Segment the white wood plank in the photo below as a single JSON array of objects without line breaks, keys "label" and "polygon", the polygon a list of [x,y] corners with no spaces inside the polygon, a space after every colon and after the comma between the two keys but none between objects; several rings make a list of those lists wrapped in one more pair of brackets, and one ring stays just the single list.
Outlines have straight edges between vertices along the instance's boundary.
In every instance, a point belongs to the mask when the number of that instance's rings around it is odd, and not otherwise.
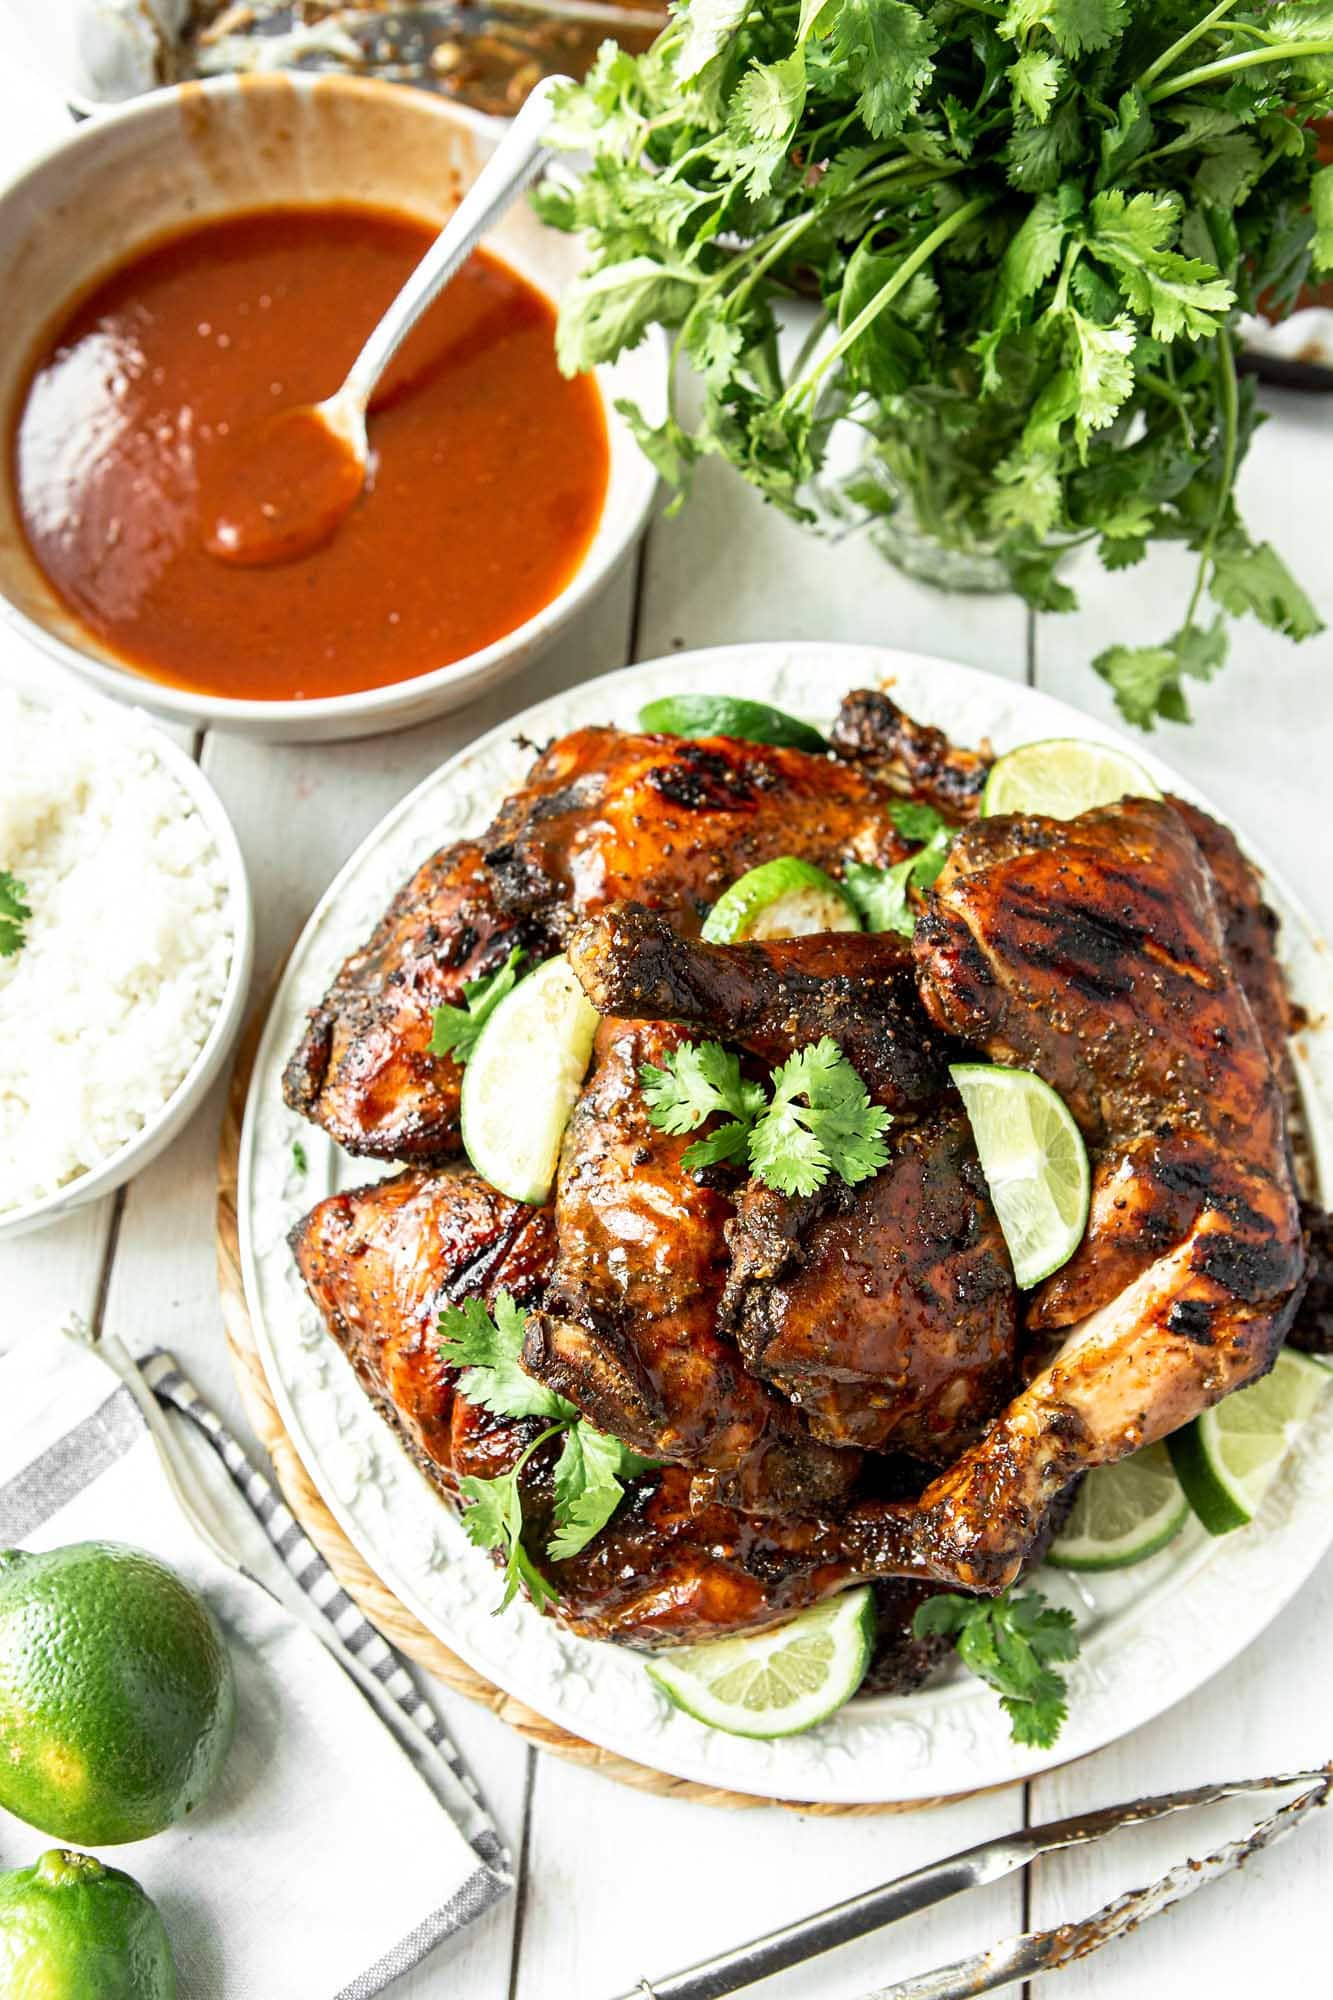
[{"label": "white wood plank", "polygon": [[[521,1964],[515,2000],[547,2000],[556,1993],[598,2000],[626,1993],[642,1978],[651,1980],[1019,1823],[1021,1800],[1017,1789],[935,1811],[870,1818],[801,1817],[770,1808],[738,1811],[652,1799],[587,1773],[563,1771],[544,1757],[537,1764]],[[870,1988],[981,1947],[1021,1925],[1021,1890],[1013,1881],[974,1895],[763,1984],[764,2000],[852,2000]]]},{"label": "white wood plank", "polygon": [[[947,657],[1016,679],[1024,678],[1027,658],[1027,615],[1014,597],[949,594],[911,580],[889,564],[863,533],[832,545],[778,513],[727,467],[711,459],[700,466],[691,497],[677,518],[657,521],[649,538],[635,657],[653,658],[676,650],[735,641],[814,639],[888,645]],[[831,698],[845,692],[831,686]]]}]

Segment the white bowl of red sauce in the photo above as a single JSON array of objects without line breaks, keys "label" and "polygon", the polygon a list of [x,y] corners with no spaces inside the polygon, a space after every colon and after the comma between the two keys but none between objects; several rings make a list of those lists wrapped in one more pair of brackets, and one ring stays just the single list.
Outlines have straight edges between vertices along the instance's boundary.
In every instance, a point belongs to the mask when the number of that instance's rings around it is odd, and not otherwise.
[{"label": "white bowl of red sauce", "polygon": [[397,356],[372,402],[367,490],[325,545],[294,561],[249,568],[220,561],[206,546],[209,479],[240,433],[335,389],[369,330],[496,145],[494,127],[422,91],[345,77],[291,74],[229,78],[155,92],[76,130],[0,195],[0,291],[7,301],[0,395],[8,460],[0,488],[0,599],[21,628],[103,690],[168,715],[282,739],[336,738],[405,727],[467,701],[545,647],[604,582],[645,525],[656,480],[614,404],[627,396],[655,420],[665,401],[665,351],[656,335],[591,377],[563,378],[554,356],[555,301],[578,266],[578,248],[518,202]]}]

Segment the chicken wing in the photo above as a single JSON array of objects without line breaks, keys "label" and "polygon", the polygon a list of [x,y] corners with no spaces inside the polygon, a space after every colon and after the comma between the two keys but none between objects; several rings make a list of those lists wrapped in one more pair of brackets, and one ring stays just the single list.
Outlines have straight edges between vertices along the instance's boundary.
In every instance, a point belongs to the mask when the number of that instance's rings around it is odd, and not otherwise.
[{"label": "chicken wing", "polygon": [[877,778],[898,793],[931,803],[949,820],[974,817],[993,759],[987,752],[958,748],[938,729],[913,721],[883,691],[861,690],[850,693],[843,701],[830,738],[836,754]]}]

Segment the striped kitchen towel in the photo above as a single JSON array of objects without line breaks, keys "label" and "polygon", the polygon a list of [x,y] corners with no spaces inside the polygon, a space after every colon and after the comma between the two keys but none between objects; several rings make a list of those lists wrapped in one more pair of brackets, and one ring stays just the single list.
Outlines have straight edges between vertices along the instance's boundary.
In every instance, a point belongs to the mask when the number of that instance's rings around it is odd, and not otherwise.
[{"label": "striped kitchen towel", "polygon": [[[285,1505],[166,1353],[137,1364],[117,1345],[59,1334],[31,1336],[0,1361],[0,1545],[42,1549],[87,1539],[117,1539],[153,1551],[202,1590],[226,1631],[239,1689],[236,1738],[218,1787],[194,1816],[150,1841],[104,1851],[103,1856],[137,1876],[158,1904],[171,1937],[183,1993],[195,2000],[368,2000],[486,1909],[512,1885],[508,1856],[456,1749],[400,1659],[351,1602]],[[24,1866],[52,1842],[0,1812],[0,1867]]]}]

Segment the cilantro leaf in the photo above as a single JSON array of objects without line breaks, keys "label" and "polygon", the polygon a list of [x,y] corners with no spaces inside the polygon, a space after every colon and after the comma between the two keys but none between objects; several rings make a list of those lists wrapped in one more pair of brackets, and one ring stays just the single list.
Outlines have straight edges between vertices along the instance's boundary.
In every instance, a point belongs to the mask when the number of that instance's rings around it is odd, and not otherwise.
[{"label": "cilantro leaf", "polygon": [[460,1008],[447,1004],[434,1009],[432,1034],[428,1046],[430,1053],[439,1056],[451,1054],[460,1065],[465,1065],[472,1053],[483,1026],[502,1000],[516,985],[518,969],[525,955],[523,948],[514,947],[498,971],[477,980],[468,982],[463,987],[465,1006]]},{"label": "cilantro leaf", "polygon": [[1009,71],[1009,78],[1017,102],[1023,104],[1037,123],[1045,124],[1065,76],[1064,65],[1048,51],[1030,48],[1017,60]]},{"label": "cilantro leaf", "polygon": [[1030,1747],[1051,1748],[1067,1716],[1067,1686],[1054,1665],[1077,1658],[1079,1642],[1071,1611],[1051,1607],[1038,1591],[1015,1595],[1008,1589],[995,1598],[973,1598],[950,1592],[929,1597],[919,1606],[913,1620],[913,1635],[920,1638],[938,1634],[953,1637],[958,1655],[970,1671],[996,1690],[1010,1722],[1013,1741]]},{"label": "cilantro leaf", "polygon": [[1251,544],[1243,535],[1235,533],[1224,538],[1215,549],[1210,588],[1215,600],[1235,616],[1248,611],[1266,625],[1298,640],[1316,635],[1324,629],[1322,619],[1270,543]]},{"label": "cilantro leaf", "polygon": [[711,1115],[719,1111],[747,1123],[766,1101],[762,1087],[743,1080],[738,1056],[713,1040],[701,1043],[683,1043],[671,1053],[664,1068],[645,1063],[641,1068],[640,1079],[654,1125],[669,1134],[677,1136],[696,1129]]},{"label": "cilantro leaf", "polygon": [[462,1370],[459,1386],[467,1400],[501,1416],[516,1418],[535,1416],[574,1420],[579,1414],[573,1405],[526,1373],[520,1363],[527,1318],[507,1292],[496,1294],[493,1318],[480,1298],[473,1296],[441,1310],[437,1324],[440,1357],[449,1365]]},{"label": "cilantro leaf", "polygon": [[554,1533],[548,1544],[548,1554],[556,1561],[575,1555],[607,1524],[623,1496],[625,1481],[656,1468],[657,1462],[642,1456],[584,1421],[567,1430],[554,1473]]},{"label": "cilantro leaf", "polygon": [[676,51],[676,73],[684,82],[695,77],[722,51],[749,11],[751,0],[694,0],[684,15],[684,32]]},{"label": "cilantro leaf", "polygon": [[1084,456],[1091,431],[1111,425],[1135,386],[1132,358],[1138,338],[1128,314],[1120,314],[1110,326],[1102,326],[1072,308],[1063,317],[1068,331],[1077,397],[1075,432]]},{"label": "cilantro leaf", "polygon": [[527,1553],[522,1538],[524,1525],[519,1480],[523,1464],[543,1438],[536,1440],[510,1472],[492,1479],[469,1475],[459,1481],[459,1492],[464,1504],[462,1527],[475,1547],[500,1552],[504,1557],[504,1591],[496,1612],[504,1611],[525,1584],[533,1604],[538,1611],[556,1600],[556,1594]]},{"label": "cilantro leaf", "polygon": [[293,1141],[291,1150],[294,1169],[299,1175],[304,1176],[308,1173],[309,1164],[306,1150],[300,1139]]},{"label": "cilantro leaf", "polygon": [[912,800],[894,800],[889,803],[888,814],[894,826],[906,839],[925,842],[933,838],[946,823],[940,813],[928,803]]},{"label": "cilantro leaf", "polygon": [[868,929],[875,932],[891,931],[911,939],[915,929],[915,915],[908,897],[911,889],[926,890],[938,878],[956,833],[931,807],[904,804],[889,807],[896,826],[910,839],[926,836],[925,845],[915,854],[884,869],[852,861],[844,869],[844,885]]},{"label": "cilantro leaf", "polygon": [[1313,246],[1313,260],[1317,270],[1326,271],[1333,267],[1333,164],[1321,169],[1313,178],[1311,185],[1312,205],[1315,227]]},{"label": "cilantro leaf", "polygon": [[872,137],[883,138],[898,131],[915,109],[931,73],[936,41],[930,24],[919,9],[903,0],[830,0],[817,17],[821,32],[833,28],[833,58],[855,82],[860,112]]},{"label": "cilantro leaf", "polygon": [[770,1187],[788,1195],[812,1193],[832,1171],[849,1186],[872,1177],[887,1163],[888,1150],[882,1136],[891,1119],[884,1107],[872,1105],[859,1075],[830,1036],[823,1039],[798,1051],[773,1073],[773,1102],[756,1121],[749,1140],[750,1163],[757,1177]]},{"label": "cilantro leaf", "polygon": [[26,925],[32,916],[25,885],[7,869],[0,869],[0,957],[14,956],[23,946],[26,936]]},{"label": "cilantro leaf", "polygon": [[621,352],[636,345],[655,321],[678,325],[693,302],[698,277],[685,265],[667,265],[643,254],[618,264],[582,272],[572,280],[563,293],[557,332],[557,358],[562,372],[571,376],[615,359]]},{"label": "cilantro leaf", "polygon": [[1086,242],[1093,255],[1112,266],[1122,293],[1135,313],[1151,319],[1153,338],[1171,340],[1179,336],[1203,338],[1217,332],[1236,298],[1231,287],[1210,264],[1186,258],[1164,247],[1177,233],[1180,216],[1179,202],[1147,191],[1128,197],[1122,189],[1096,194],[1090,207],[1091,230]]},{"label": "cilantro leaf", "polygon": [[747,188],[754,194],[766,193],[786,154],[806,101],[806,64],[803,50],[798,47],[789,57],[778,63],[752,65],[746,72],[733,95],[728,127],[737,144],[736,165],[744,170]]}]

